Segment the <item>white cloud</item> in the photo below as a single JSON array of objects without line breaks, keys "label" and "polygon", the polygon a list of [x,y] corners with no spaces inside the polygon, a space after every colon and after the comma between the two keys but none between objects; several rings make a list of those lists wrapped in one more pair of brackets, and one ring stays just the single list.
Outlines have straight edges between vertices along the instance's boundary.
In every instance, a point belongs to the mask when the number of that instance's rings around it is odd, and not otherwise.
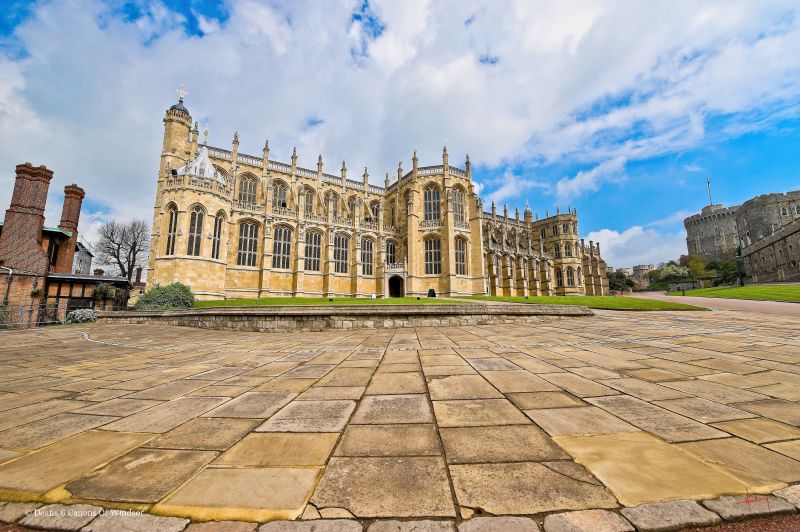
[{"label": "white cloud", "polygon": [[602,163],[589,170],[583,171],[579,171],[574,177],[570,178],[565,177],[556,182],[555,191],[559,200],[567,200],[572,199],[584,194],[597,191],[604,182],[623,182],[625,179],[624,170],[626,162],[624,158],[618,157]]},{"label": "white cloud", "polygon": [[502,204],[510,200],[515,200],[516,202],[525,197],[525,193],[529,192],[534,189],[549,189],[548,185],[534,179],[526,179],[515,174],[509,170],[501,178],[495,181],[500,185],[487,196],[487,203],[493,201],[497,204]]},{"label": "white cloud", "polygon": [[[800,115],[800,15],[795,1],[640,2],[628,0],[470,2],[382,1],[370,3],[385,30],[376,38],[364,40],[366,56],[355,63],[350,51],[364,36],[350,18],[360,1],[267,3],[254,0],[232,0],[225,5],[231,17],[223,23],[207,17],[198,22],[205,36],[186,36],[181,17],[159,0],[141,0],[143,18],[126,23],[99,0],[66,0],[37,3],[32,16],[14,34],[28,54],[17,61],[0,56],[0,210],[9,203],[14,164],[28,160],[55,169],[51,201],[59,202],[64,183],[79,182],[87,191],[89,200],[108,207],[108,216],[150,218],[165,109],[174,102],[174,89],[183,81],[191,90],[186,102],[195,119],[209,124],[211,143],[225,148],[238,128],[242,152],[259,154],[266,136],[270,138],[273,158],[286,161],[296,143],[301,165],[313,167],[320,152],[327,171],[337,172],[343,158],[357,175],[366,164],[376,183],[402,159],[407,170],[412,149],[417,147],[422,165],[437,164],[445,137],[454,165],[469,151],[476,167],[577,161],[590,169],[552,184],[508,174],[506,182],[484,183],[498,202],[546,185],[561,200],[594,192],[624,175],[624,163],[697,146],[707,137],[707,118],[723,112],[730,121],[724,134],[734,135],[753,127],[768,127],[772,120]],[[307,118],[316,116],[325,122],[308,131]],[[479,57],[487,53],[497,58],[496,64],[480,64]]]},{"label": "white cloud", "polygon": [[631,267],[638,264],[654,264],[676,259],[681,255],[686,254],[686,235],[684,231],[672,232],[661,232],[654,229],[637,225],[620,232],[610,229],[604,229],[590,232],[585,239],[600,243],[602,256],[609,266],[616,267]]}]

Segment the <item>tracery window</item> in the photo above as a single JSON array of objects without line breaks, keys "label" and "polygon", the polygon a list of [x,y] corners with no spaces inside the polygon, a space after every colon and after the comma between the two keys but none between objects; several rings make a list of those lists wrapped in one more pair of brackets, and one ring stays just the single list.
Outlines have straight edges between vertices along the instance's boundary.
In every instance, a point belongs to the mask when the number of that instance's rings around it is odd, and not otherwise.
[{"label": "tracery window", "polygon": [[387,240],[386,245],[386,260],[387,264],[393,264],[397,263],[396,250],[396,245],[393,241]]},{"label": "tracery window", "polygon": [[348,273],[349,255],[349,236],[345,234],[339,234],[335,235],[334,242],[334,261],[335,273]]},{"label": "tracery window", "polygon": [[272,261],[272,267],[279,269],[290,269],[292,229],[285,226],[276,226],[274,232],[273,254]]},{"label": "tracery window", "polygon": [[187,255],[194,256],[199,256],[202,237],[202,231],[204,212],[200,206],[195,206],[191,211],[190,216]]},{"label": "tracery window", "polygon": [[215,218],[213,234],[212,241],[212,259],[219,259],[220,255],[221,239],[224,220],[222,211],[217,213]]},{"label": "tracery window", "polygon": [[441,274],[441,241],[437,238],[428,238],[424,240],[425,274],[429,275],[434,274]]},{"label": "tracery window", "polygon": [[321,271],[320,264],[322,234],[315,231],[306,232],[305,249],[305,263],[304,268],[308,271]]},{"label": "tracery window", "polygon": [[374,263],[373,256],[373,240],[368,238],[363,238],[361,241],[361,253],[362,271],[362,275],[373,275],[373,267]]},{"label": "tracery window", "polygon": [[558,287],[563,287],[563,276],[562,269],[559,267],[555,269],[556,285]]},{"label": "tracery window", "polygon": [[250,177],[245,177],[240,180],[238,200],[241,204],[251,205],[256,203],[256,197],[257,183],[255,179]]},{"label": "tracery window", "polygon": [[454,219],[456,222],[463,223],[465,222],[464,201],[464,192],[459,188],[455,188],[453,192],[453,201]]},{"label": "tracery window", "polygon": [[568,267],[566,270],[567,280],[567,285],[571,287],[575,286],[575,284],[574,271],[572,267]]},{"label": "tracery window", "polygon": [[305,193],[305,200],[304,211],[306,215],[313,214],[314,208],[314,192],[307,189]]},{"label": "tracery window", "polygon": [[424,191],[424,221],[436,221],[440,220],[440,193],[438,188],[433,185],[429,185]]},{"label": "tracery window", "polygon": [[258,225],[254,222],[241,222],[239,226],[239,234],[237,258],[237,265],[244,266],[256,266],[257,262],[258,240],[258,234],[259,230]]},{"label": "tracery window", "polygon": [[177,218],[178,214],[177,209],[174,205],[170,205],[169,211],[165,255],[173,255],[174,253],[175,244],[177,228]]},{"label": "tracery window", "polygon": [[455,252],[456,274],[459,275],[466,275],[466,241],[462,238],[457,238],[455,241]]},{"label": "tracery window", "polygon": [[288,208],[287,199],[287,187],[284,183],[276,181],[273,185],[273,190],[272,205],[273,209],[282,208]]},{"label": "tracery window", "polygon": [[567,257],[572,257],[572,248],[571,244],[567,242],[567,243],[564,244],[564,256]]}]

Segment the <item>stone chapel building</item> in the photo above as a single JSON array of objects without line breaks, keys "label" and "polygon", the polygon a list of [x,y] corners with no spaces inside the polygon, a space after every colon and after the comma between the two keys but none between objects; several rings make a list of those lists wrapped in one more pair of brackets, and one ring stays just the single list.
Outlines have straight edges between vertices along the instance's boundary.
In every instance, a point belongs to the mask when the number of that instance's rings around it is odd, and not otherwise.
[{"label": "stone chapel building", "polygon": [[486,212],[473,184],[469,157],[463,169],[449,164],[447,149],[443,149],[441,165],[421,166],[414,151],[411,169],[405,173],[400,163],[395,179],[386,175],[383,187],[370,184],[366,167],[360,179],[351,179],[344,161],[338,176],[325,172],[321,154],[314,170],[300,167],[294,150],[289,164],[272,160],[266,143],[261,157],[239,153],[239,135],[235,133],[230,151],[199,142],[199,131],[182,99],[167,110],[155,202],[147,284],[179,282],[189,285],[198,299],[254,298],[275,296],[320,297],[379,297],[425,296],[431,288],[443,296],[494,295],[554,295],[607,294],[606,266],[597,244],[579,239],[577,211],[571,209],[540,219],[528,209],[522,214]]}]

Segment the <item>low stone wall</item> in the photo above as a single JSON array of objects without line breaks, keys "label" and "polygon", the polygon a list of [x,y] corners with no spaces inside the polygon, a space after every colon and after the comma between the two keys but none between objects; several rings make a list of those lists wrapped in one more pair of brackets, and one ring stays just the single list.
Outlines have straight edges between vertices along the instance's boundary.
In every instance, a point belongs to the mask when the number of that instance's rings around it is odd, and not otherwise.
[{"label": "low stone wall", "polygon": [[98,313],[98,321],[108,323],[177,325],[209,329],[268,332],[310,332],[331,329],[343,330],[440,326],[465,326],[507,324],[532,324],[554,319],[584,317],[594,315],[587,307],[577,306],[510,304],[427,304],[423,305],[373,305],[325,306],[235,307],[204,308],[167,311],[107,311]]}]

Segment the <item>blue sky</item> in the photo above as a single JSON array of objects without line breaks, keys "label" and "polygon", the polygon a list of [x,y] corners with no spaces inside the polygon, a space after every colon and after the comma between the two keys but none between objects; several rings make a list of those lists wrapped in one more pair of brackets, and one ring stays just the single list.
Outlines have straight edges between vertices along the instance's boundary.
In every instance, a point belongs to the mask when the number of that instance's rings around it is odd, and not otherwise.
[{"label": "blue sky", "polygon": [[62,186],[78,181],[88,192],[80,230],[90,238],[98,224],[112,217],[150,219],[165,109],[175,101],[175,88],[184,82],[190,90],[185,102],[195,118],[210,130],[210,143],[226,147],[238,130],[242,151],[257,154],[268,137],[274,158],[287,161],[295,145],[302,165],[313,168],[321,152],[328,171],[339,171],[342,158],[358,177],[368,165],[372,181],[380,185],[387,170],[394,176],[399,160],[408,170],[412,149],[417,149],[423,165],[439,163],[443,144],[447,144],[451,163],[460,164],[468,152],[487,208],[492,200],[522,210],[527,202],[539,214],[570,206],[578,207],[582,235],[600,242],[607,261],[615,267],[668,260],[686,252],[681,219],[707,203],[705,180],[711,178],[714,201],[733,205],[761,193],[800,189],[800,24],[797,2],[776,0],[649,3],[621,0],[508,1],[352,0],[311,1],[210,0],[7,0],[0,16],[0,169],[0,207],[9,204],[14,165],[25,160],[55,169],[48,223],[57,221]]}]

